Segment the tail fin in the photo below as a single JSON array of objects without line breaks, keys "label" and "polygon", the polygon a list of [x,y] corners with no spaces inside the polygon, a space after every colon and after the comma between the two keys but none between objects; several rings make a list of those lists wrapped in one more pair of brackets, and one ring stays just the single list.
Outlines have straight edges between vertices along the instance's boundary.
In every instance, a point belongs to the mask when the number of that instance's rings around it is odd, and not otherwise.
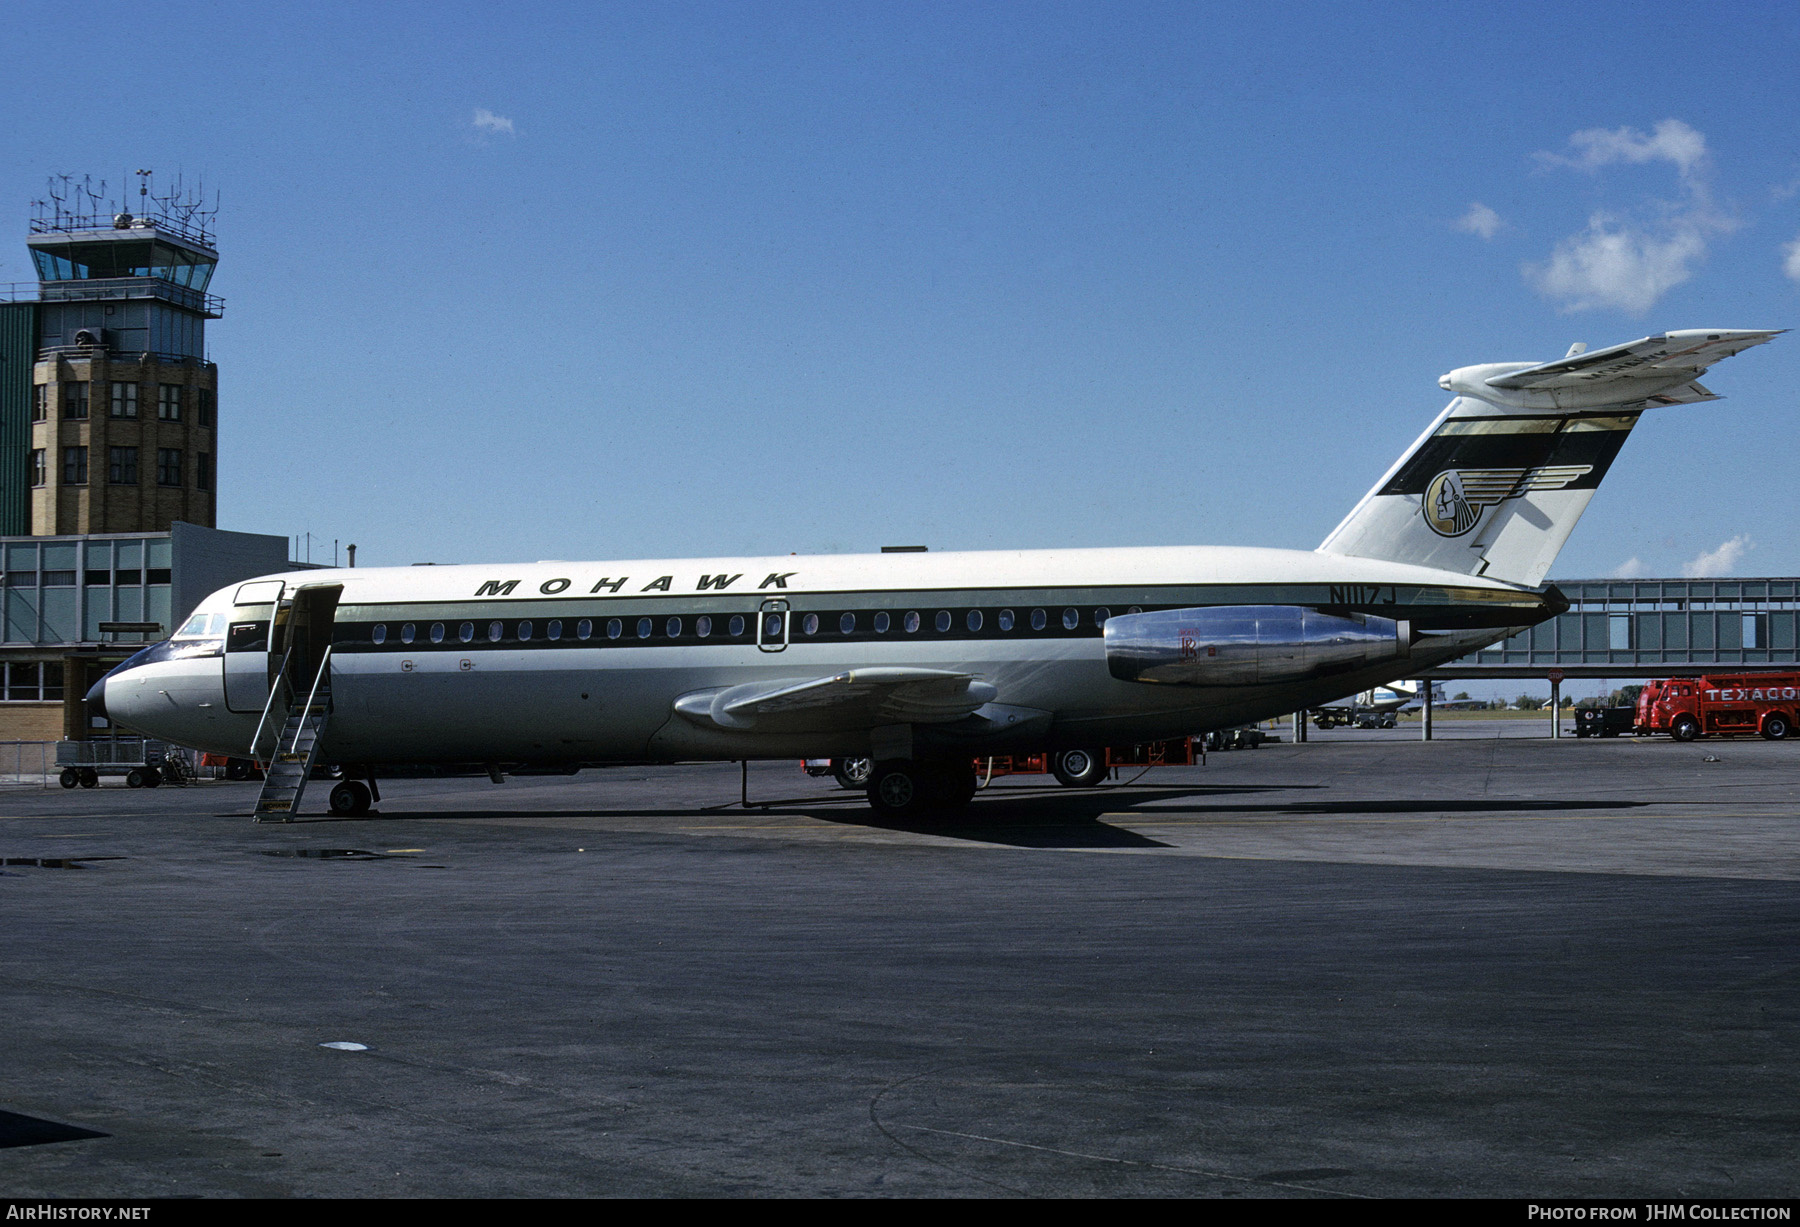
[{"label": "tail fin", "polygon": [[1460,368],[1440,378],[1440,386],[1459,395],[1321,545],[1320,552],[1402,561],[1534,587],[1541,583],[1642,411],[1654,406],[1718,399],[1695,380],[1713,363],[1779,335],[1779,331],[1693,330],[1667,333],[1542,364],[1502,363]]}]

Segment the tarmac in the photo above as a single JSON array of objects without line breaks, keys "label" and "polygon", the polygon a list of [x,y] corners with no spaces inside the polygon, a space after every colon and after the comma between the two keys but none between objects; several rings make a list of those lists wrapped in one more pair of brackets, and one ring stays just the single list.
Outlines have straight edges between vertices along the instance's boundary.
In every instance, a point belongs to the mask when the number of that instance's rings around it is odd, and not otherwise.
[{"label": "tarmac", "polygon": [[611,769],[577,776],[388,780],[378,817],[331,820],[318,782],[293,825],[253,825],[254,783],[132,790],[0,789],[0,1045],[0,1197],[617,1196],[1794,1197],[1800,1132],[1800,745],[1759,741],[1553,740],[1473,730],[1425,745],[1413,729],[1320,735],[1075,791],[1029,775],[996,780],[959,819],[883,824],[857,795],[778,763]]}]

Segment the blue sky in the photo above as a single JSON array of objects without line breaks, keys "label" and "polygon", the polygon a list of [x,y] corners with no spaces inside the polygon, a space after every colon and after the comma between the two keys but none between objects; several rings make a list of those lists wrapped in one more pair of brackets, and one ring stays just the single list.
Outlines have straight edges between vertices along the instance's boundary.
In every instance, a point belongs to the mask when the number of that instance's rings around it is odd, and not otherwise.
[{"label": "blue sky", "polygon": [[[359,543],[362,563],[868,550],[891,542],[969,548],[1158,544],[1315,546],[1442,406],[1438,375],[1471,362],[1539,359],[1681,327],[1793,327],[1800,317],[1800,5],[1752,3],[1706,13],[1689,5],[703,4],[82,5],[7,5],[7,123],[0,131],[0,282],[30,280],[24,225],[49,173],[200,175],[220,191],[218,291],[228,302],[208,341],[221,370],[220,526]],[[1800,573],[1794,534],[1800,333],[1724,363],[1706,380],[1727,402],[1657,411],[1634,436],[1552,574]]]}]

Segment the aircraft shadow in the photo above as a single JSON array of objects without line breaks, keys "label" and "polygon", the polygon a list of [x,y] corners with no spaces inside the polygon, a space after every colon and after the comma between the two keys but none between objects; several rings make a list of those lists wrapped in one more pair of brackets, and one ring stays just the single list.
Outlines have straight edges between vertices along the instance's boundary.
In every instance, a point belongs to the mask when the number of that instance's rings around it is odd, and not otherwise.
[{"label": "aircraft shadow", "polygon": [[107,1137],[112,1135],[101,1132],[16,1113],[0,1111],[0,1148],[11,1148]]}]

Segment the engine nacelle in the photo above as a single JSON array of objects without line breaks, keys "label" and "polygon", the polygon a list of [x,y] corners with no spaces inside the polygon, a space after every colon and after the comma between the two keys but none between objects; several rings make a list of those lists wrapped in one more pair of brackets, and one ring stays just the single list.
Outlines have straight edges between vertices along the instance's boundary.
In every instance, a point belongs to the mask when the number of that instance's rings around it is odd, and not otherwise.
[{"label": "engine nacelle", "polygon": [[1109,617],[1103,631],[1109,671],[1118,679],[1137,682],[1209,686],[1266,685],[1309,680],[1405,657],[1409,654],[1410,628],[1406,622],[1364,614],[1335,615],[1300,606],[1223,606],[1147,612]]}]

